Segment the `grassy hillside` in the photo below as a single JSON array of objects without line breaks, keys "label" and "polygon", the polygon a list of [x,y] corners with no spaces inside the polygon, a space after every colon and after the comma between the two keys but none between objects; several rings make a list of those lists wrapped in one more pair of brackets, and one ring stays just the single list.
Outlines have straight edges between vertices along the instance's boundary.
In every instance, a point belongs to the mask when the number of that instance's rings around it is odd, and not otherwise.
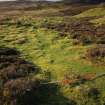
[{"label": "grassy hillside", "polygon": [[[31,62],[41,68],[41,71],[36,75],[35,73],[34,77],[40,79],[46,79],[51,82],[56,81],[62,81],[62,83],[56,85],[60,86],[59,87],[57,92],[55,88],[56,93],[51,90],[45,90],[45,92],[52,92],[49,99],[49,95],[42,92],[41,96],[37,97],[44,97],[44,100],[40,100],[39,105],[97,105],[105,105],[105,78],[104,76],[97,78],[93,81],[83,80],[73,84],[67,83],[63,83],[63,79],[68,79],[73,80],[78,79],[80,75],[84,75],[86,79],[86,77],[94,75],[101,74],[105,73],[105,30],[104,32],[105,24],[105,9],[104,4],[99,5],[95,5],[73,4],[71,5],[57,4],[50,6],[46,6],[42,8],[36,8],[34,7],[28,10],[23,8],[23,9],[11,10],[5,9],[3,12],[3,7],[0,12],[1,13],[0,18],[0,47],[16,48],[21,53],[21,57]],[[27,105],[27,103],[20,103],[20,105]],[[62,96],[58,95],[61,92]],[[12,105],[7,103],[6,103],[8,105]]]}]

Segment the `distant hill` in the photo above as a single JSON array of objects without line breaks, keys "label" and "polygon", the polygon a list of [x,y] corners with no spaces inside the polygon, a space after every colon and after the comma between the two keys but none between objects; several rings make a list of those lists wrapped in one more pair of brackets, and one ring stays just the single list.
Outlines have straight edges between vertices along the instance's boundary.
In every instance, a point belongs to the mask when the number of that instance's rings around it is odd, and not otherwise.
[{"label": "distant hill", "polygon": [[105,2],[105,0],[64,0],[60,1],[60,0],[59,1],[57,0],[57,2],[51,2],[54,0],[50,1],[52,0],[48,1],[44,0],[17,0],[15,1],[4,1],[0,2],[0,10],[27,10],[40,9],[44,7],[50,7],[55,5],[59,5],[60,3],[63,4],[67,4],[68,5],[72,3],[74,4],[78,3],[76,4],[82,4],[80,3],[85,4],[87,4],[85,5],[90,4],[95,4]]},{"label": "distant hill", "polygon": [[78,3],[76,2],[81,3],[98,3],[105,2],[105,0],[64,0],[64,2],[71,3]]},{"label": "distant hill", "polygon": [[53,4],[51,1],[36,1],[22,0],[19,0],[15,1],[4,1],[0,2],[0,10],[4,9],[3,10],[5,9],[12,10],[25,9],[30,8],[35,9],[41,7],[49,5],[47,6],[49,6]]}]

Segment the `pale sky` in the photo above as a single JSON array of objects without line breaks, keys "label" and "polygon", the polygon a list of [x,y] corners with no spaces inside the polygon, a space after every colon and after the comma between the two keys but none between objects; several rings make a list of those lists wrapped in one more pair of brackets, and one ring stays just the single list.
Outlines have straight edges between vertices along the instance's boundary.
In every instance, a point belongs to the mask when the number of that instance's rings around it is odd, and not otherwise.
[{"label": "pale sky", "polygon": [[15,0],[0,0],[1,1],[17,1]]},{"label": "pale sky", "polygon": [[[17,1],[15,0],[0,0],[1,1]],[[59,0],[46,0],[49,1],[61,1]]]}]

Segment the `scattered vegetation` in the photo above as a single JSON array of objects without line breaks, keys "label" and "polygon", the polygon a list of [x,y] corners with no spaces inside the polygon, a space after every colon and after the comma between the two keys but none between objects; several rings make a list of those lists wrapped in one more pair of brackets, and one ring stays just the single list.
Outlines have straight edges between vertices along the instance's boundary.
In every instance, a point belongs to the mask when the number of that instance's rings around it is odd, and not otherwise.
[{"label": "scattered vegetation", "polygon": [[[41,8],[33,6],[29,7],[23,7],[17,5],[17,9],[11,10],[15,7],[10,7],[10,9],[0,7],[1,12],[0,19],[0,105],[105,105],[105,76],[99,76],[99,78],[95,78],[97,73],[104,74],[105,70],[105,64],[104,66],[105,58],[105,32],[104,30],[105,26],[104,21],[105,13],[105,9],[104,5],[94,4],[95,5],[85,4],[73,4],[53,3],[53,4],[41,6]],[[52,81],[61,81],[65,84],[57,84]],[[74,81],[73,85],[69,84]],[[75,80],[77,81],[75,86]]]}]

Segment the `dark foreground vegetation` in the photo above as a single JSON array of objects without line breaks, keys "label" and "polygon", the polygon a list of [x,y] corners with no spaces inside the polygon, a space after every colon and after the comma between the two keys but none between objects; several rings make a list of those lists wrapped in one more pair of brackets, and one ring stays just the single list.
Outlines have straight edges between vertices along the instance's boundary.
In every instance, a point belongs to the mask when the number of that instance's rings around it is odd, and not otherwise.
[{"label": "dark foreground vegetation", "polygon": [[[39,70],[38,67],[36,67],[32,64],[28,62],[23,59],[19,58],[20,55],[19,52],[14,49],[8,48],[0,48],[0,105],[8,104],[9,105],[17,105],[18,98],[25,94],[27,93],[25,92],[32,91],[32,89],[36,88],[37,86],[37,89],[39,84],[38,80],[32,80],[30,77],[31,74],[34,73],[36,74]],[[24,103],[24,101],[21,102]]]}]

